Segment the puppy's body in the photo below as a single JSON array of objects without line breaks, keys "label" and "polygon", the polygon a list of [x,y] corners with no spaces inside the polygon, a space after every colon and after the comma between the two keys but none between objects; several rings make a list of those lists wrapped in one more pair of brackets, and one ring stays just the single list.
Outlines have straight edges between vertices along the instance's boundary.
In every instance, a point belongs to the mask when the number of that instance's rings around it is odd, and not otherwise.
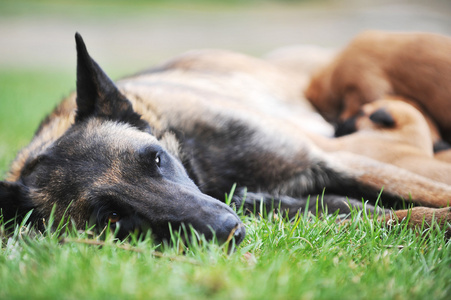
[{"label": "puppy's body", "polygon": [[[318,147],[310,136],[318,137],[332,128],[313,112],[311,106],[299,94],[301,83],[288,77],[276,67],[266,62],[239,54],[222,51],[201,51],[185,54],[156,68],[119,81],[115,87],[80,45],[77,81],[77,94],[66,99],[41,125],[32,142],[18,156],[12,166],[8,181],[0,184],[0,203],[3,210],[13,215],[15,210],[22,212],[34,207],[38,218],[47,217],[54,203],[59,205],[56,218],[61,218],[65,206],[72,203],[68,213],[76,217],[78,226],[83,227],[83,221],[96,214],[102,215],[100,208],[122,208],[127,220],[141,220],[159,235],[165,237],[168,223],[179,225],[188,224],[211,238],[211,228],[224,240],[232,233],[239,244],[243,237],[236,216],[211,197],[222,198],[236,182],[237,194],[233,199],[240,204],[242,196],[246,195],[244,205],[249,208],[261,201],[268,207],[280,207],[291,215],[302,209],[316,210],[316,196],[325,192],[323,205],[330,211],[349,212],[349,205],[361,207],[361,196],[374,202],[383,186],[384,192],[381,198],[390,200],[403,198],[425,206],[436,207],[448,206],[451,198],[451,187],[400,169],[355,154],[342,152],[326,153]],[[186,177],[181,167],[182,163],[190,177],[201,191],[209,196],[201,194]],[[132,230],[142,223],[132,221],[127,229]],[[310,207],[306,206],[311,196]]]},{"label": "puppy's body", "polygon": [[[374,101],[388,94],[404,96],[416,102],[437,124],[445,140],[451,142],[451,95],[451,38],[441,35],[426,33],[390,33],[375,31],[368,31],[359,35],[327,66],[318,71],[313,77],[306,91],[306,96],[321,113],[330,121],[344,120],[356,114],[363,104]],[[438,136],[433,138],[438,141]]]}]

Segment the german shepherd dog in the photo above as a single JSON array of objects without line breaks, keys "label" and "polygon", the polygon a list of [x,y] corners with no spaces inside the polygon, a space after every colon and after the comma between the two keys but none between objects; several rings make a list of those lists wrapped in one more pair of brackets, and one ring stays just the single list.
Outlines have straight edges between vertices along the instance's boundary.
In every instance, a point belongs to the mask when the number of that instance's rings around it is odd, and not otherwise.
[{"label": "german shepherd dog", "polygon": [[[270,63],[240,54],[217,50],[196,51],[185,54],[155,68],[113,83],[90,56],[80,35],[76,34],[77,56],[77,91],[63,101],[41,124],[30,144],[21,151],[13,163],[7,179],[0,184],[0,205],[5,219],[21,216],[33,208],[32,219],[37,222],[48,217],[56,204],[55,219],[61,219],[66,212],[78,227],[85,228],[87,222],[103,227],[108,223],[119,226],[119,233],[124,236],[131,231],[150,228],[156,239],[168,239],[169,227],[191,226],[209,240],[215,236],[221,242],[234,238],[237,245],[244,239],[245,229],[233,210],[218,200],[236,184],[237,188],[233,201],[248,208],[260,205],[279,208],[292,216],[301,209],[315,210],[317,198],[323,200],[320,208],[332,212],[349,213],[350,206],[362,207],[362,198],[374,203],[383,187],[382,201],[404,199],[430,208],[413,209],[411,220],[439,218],[445,221],[451,220],[449,208],[433,209],[448,206],[451,198],[451,187],[428,179],[399,168],[347,152],[326,152],[319,147],[327,139],[308,130],[315,121],[318,126],[328,126],[326,122],[319,122],[312,109],[301,95],[302,85]],[[389,218],[405,217],[406,211],[395,211]],[[375,210],[369,203],[366,208]]]}]

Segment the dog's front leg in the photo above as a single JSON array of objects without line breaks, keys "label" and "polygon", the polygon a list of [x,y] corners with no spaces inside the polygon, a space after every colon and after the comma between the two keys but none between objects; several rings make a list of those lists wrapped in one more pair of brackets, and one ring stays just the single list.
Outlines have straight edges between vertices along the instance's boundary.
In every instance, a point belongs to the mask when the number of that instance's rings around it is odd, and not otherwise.
[{"label": "dog's front leg", "polygon": [[366,210],[372,214],[382,215],[390,212],[366,203],[362,203],[362,201],[342,196],[332,194],[318,195],[313,195],[300,198],[296,198],[287,196],[275,196],[268,193],[260,192],[248,192],[244,189],[240,189],[235,195],[232,200],[237,207],[243,207],[244,211],[251,213],[262,213],[263,209],[266,213],[279,211],[286,215],[290,218],[295,217],[296,213],[305,211],[306,209],[314,215],[329,214],[337,212],[344,215],[350,215],[352,209]]},{"label": "dog's front leg", "polygon": [[245,188],[238,191],[234,196],[232,201],[234,202],[237,207],[243,207],[243,210],[247,213],[251,213],[255,214],[262,213],[269,213],[274,211],[280,211],[285,214],[288,214],[289,218],[294,217],[299,212],[305,209],[307,205],[313,209],[314,207],[313,203],[309,203],[309,199],[298,199],[287,196],[276,196],[263,192],[247,192]]}]

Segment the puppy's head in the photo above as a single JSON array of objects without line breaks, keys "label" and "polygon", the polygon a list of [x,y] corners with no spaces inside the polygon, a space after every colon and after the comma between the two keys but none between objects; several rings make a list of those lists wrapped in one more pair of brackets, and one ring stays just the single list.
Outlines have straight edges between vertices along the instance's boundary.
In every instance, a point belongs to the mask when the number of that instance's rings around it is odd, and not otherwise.
[{"label": "puppy's head", "polygon": [[394,131],[402,125],[395,118],[397,112],[392,102],[386,103],[386,100],[381,100],[374,103],[367,104],[355,115],[339,123],[336,128],[335,136],[338,137],[344,136],[359,131],[372,131],[384,129],[390,129]]},{"label": "puppy's head", "polygon": [[393,131],[399,131],[413,128],[419,132],[428,131],[428,126],[426,121],[421,112],[411,105],[404,99],[399,97],[386,97],[386,98],[363,105],[360,113],[358,114],[361,116],[356,118],[356,131],[369,130],[381,130],[381,129]]},{"label": "puppy's head", "polygon": [[408,142],[424,149],[432,150],[432,141],[430,129],[426,120],[422,113],[413,106],[409,104],[407,99],[392,96],[363,105],[359,113],[346,121],[337,129],[336,136],[343,135],[355,132],[379,132],[386,137],[394,138],[398,141]]}]

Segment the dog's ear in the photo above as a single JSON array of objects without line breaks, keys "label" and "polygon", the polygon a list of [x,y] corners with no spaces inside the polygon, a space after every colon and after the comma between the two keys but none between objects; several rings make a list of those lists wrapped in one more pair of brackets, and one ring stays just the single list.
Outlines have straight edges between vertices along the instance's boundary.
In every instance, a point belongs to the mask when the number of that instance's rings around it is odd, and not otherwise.
[{"label": "dog's ear", "polygon": [[140,118],[142,117],[134,111],[130,102],[124,95],[122,95],[111,79],[107,76],[97,63],[90,57],[85,44],[80,34],[76,32],[75,36],[77,52],[77,96],[76,100],[77,106],[76,122],[80,122],[88,118],[93,116],[121,122],[128,123],[143,130],[147,129],[148,124]]},{"label": "dog's ear", "polygon": [[394,127],[396,123],[395,120],[389,111],[388,112],[385,108],[381,108],[373,112],[369,117],[369,119],[373,122],[379,125],[386,127]]},{"label": "dog's ear", "polygon": [[24,185],[20,183],[12,182],[0,181],[0,208],[2,212],[4,222],[12,219],[16,216],[23,216],[31,210],[35,208],[30,198],[29,193],[29,189]]}]

